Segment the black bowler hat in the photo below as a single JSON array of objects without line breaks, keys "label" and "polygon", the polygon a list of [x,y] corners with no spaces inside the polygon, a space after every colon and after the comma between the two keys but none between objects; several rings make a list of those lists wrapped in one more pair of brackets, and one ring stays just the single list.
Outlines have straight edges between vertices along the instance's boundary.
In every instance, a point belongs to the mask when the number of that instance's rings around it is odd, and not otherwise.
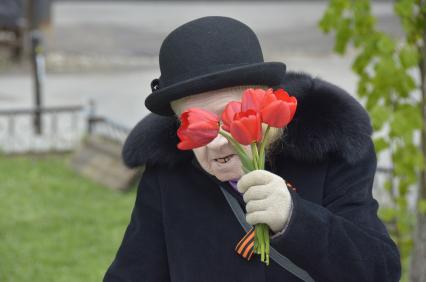
[{"label": "black bowler hat", "polygon": [[170,106],[170,102],[186,96],[192,95],[207,91],[240,85],[266,85],[272,87],[279,84],[286,71],[286,65],[281,62],[264,62],[262,51],[257,37],[253,30],[245,24],[232,18],[220,16],[207,16],[190,21],[173,30],[164,40],[160,49],[159,60],[161,76],[151,81],[152,93],[145,99],[145,106],[152,112],[160,115],[171,116],[175,114]]}]

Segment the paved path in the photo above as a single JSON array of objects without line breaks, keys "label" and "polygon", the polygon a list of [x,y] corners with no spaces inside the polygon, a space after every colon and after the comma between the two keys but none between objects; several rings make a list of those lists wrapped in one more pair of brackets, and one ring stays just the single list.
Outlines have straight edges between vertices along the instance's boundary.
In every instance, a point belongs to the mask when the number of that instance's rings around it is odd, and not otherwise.
[{"label": "paved path", "polygon": [[[54,28],[52,38],[61,39],[52,41],[51,48],[55,50],[65,50],[74,52],[132,56],[139,56],[143,55],[156,56],[163,39],[168,33],[178,26],[193,19],[204,16],[215,15],[229,16],[238,19],[250,26],[258,35],[266,54],[273,53],[329,54],[332,46],[332,36],[325,36],[319,31],[317,24],[328,2],[321,2],[297,1],[297,2],[200,2],[187,2],[127,3],[93,3],[89,4],[80,2],[58,3],[54,5],[53,14]],[[374,14],[378,16],[380,28],[393,34],[397,35],[401,34],[398,21],[393,15],[391,3],[375,3],[373,7]]]}]

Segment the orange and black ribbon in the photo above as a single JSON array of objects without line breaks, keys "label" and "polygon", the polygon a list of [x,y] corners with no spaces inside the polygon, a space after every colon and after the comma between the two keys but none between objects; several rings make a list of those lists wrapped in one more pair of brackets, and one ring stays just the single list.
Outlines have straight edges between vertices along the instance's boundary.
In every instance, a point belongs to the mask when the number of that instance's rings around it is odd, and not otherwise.
[{"label": "orange and black ribbon", "polygon": [[253,254],[254,250],[255,231],[255,227],[253,226],[246,234],[238,243],[235,248],[236,252],[244,258],[248,260],[250,260]]},{"label": "orange and black ribbon", "polygon": [[[255,229],[253,225],[252,227],[244,236],[238,243],[235,248],[235,251],[240,255],[247,260],[250,260],[254,252]],[[296,191],[296,189],[292,184],[287,181],[286,182],[288,188],[294,190],[292,191]]]}]

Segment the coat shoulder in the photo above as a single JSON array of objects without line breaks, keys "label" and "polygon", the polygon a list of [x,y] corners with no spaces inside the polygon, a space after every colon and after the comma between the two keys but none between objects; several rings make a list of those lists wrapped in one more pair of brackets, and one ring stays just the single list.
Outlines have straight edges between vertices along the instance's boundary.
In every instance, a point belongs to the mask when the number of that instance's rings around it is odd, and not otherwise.
[{"label": "coat shoulder", "polygon": [[302,161],[317,162],[324,159],[330,154],[336,155],[352,163],[357,161],[367,153],[372,132],[372,128],[369,115],[362,105],[352,96],[348,92],[336,85],[320,78],[314,78],[308,74],[301,72],[288,74],[278,87],[282,87],[292,95],[297,97],[298,107],[292,122],[288,125],[286,133],[281,141],[281,153]]}]

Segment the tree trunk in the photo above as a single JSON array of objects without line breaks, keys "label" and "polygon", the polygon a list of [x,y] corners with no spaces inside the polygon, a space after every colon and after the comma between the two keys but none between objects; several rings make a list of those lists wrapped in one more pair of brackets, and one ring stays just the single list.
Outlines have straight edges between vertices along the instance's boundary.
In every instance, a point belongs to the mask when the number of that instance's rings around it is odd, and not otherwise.
[{"label": "tree trunk", "polygon": [[[426,214],[421,214],[417,208],[416,221],[417,221],[414,236],[414,247],[411,258],[411,263],[410,278],[411,282],[422,282],[426,281]],[[420,63],[420,74],[422,98],[422,102],[423,126],[421,136],[421,147],[424,158],[426,161],[426,25],[423,31],[423,46],[421,52],[422,56],[422,60]],[[420,184],[418,198],[426,201],[426,168],[420,174]]]}]

